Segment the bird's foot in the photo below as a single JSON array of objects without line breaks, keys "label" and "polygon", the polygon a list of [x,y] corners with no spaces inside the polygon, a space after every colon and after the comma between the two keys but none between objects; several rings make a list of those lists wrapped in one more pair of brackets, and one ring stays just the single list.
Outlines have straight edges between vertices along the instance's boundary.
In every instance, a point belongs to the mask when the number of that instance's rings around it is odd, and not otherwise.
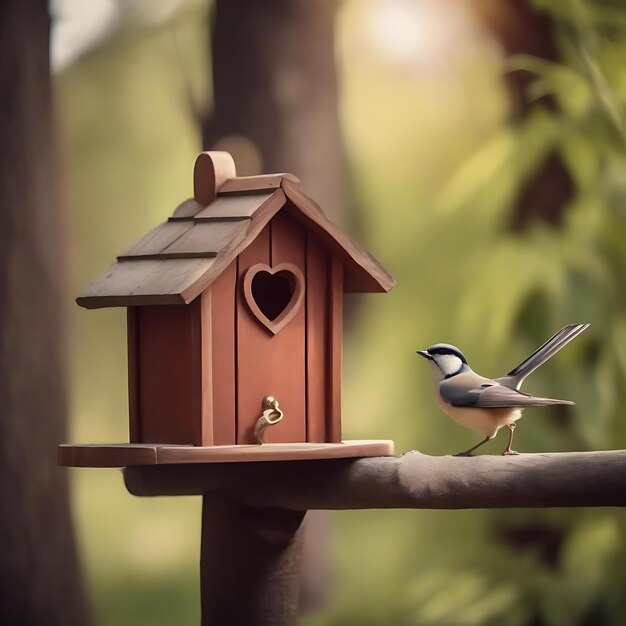
[{"label": "bird's foot", "polygon": [[520,453],[516,451],[510,449],[506,449],[502,454],[504,456],[510,456],[519,455]]},{"label": "bird's foot", "polygon": [[467,451],[463,451],[463,452],[458,453],[451,456],[458,457],[471,457],[476,456],[472,453]]}]

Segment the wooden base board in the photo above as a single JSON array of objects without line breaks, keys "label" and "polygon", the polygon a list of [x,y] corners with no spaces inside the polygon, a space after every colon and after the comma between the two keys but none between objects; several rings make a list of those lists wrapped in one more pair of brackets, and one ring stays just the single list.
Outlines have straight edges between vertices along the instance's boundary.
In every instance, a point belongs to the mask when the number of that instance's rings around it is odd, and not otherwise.
[{"label": "wooden base board", "polygon": [[77,467],[121,467],[143,465],[219,463],[265,461],[285,461],[387,456],[394,455],[394,442],[389,440],[352,440],[339,443],[284,443],[253,445],[230,445],[205,447],[164,444],[91,444],[83,445],[63,444],[58,446],[58,464],[62,466]]}]

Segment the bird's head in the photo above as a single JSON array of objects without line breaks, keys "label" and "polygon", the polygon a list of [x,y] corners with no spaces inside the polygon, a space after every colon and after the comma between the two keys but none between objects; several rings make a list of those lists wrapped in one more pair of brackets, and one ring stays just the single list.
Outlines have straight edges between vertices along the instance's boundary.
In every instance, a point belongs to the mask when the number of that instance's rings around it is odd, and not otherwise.
[{"label": "bird's head", "polygon": [[443,378],[448,378],[468,369],[467,359],[459,349],[452,345],[443,343],[438,343],[424,350],[418,350],[417,354],[429,360],[432,367],[436,369],[436,373],[440,373]]}]

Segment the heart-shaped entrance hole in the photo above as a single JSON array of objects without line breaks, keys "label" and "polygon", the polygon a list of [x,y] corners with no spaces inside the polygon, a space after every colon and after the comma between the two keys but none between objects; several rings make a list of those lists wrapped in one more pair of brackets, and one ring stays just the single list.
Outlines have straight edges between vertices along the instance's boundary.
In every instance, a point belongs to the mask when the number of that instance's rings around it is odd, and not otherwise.
[{"label": "heart-shaped entrance hole", "polygon": [[297,312],[303,299],[304,281],[302,274],[298,267],[292,264],[284,263],[271,268],[264,264],[257,264],[251,267],[245,274],[243,287],[245,299],[250,310],[263,325],[274,334],[278,333],[294,316]]},{"label": "heart-shaped entrance hole", "polygon": [[285,309],[289,303],[293,295],[295,287],[294,275],[284,270],[273,274],[266,271],[260,271],[253,277],[252,284],[252,296],[261,311],[270,321],[274,321]]}]

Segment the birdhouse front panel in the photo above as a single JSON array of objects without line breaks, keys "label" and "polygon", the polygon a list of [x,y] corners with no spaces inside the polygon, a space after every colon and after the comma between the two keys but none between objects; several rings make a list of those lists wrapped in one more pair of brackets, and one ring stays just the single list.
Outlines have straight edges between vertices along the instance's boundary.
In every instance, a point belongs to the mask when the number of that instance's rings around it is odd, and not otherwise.
[{"label": "birdhouse front panel", "polygon": [[[238,258],[239,287],[237,291],[237,443],[251,443],[255,442],[254,431],[262,399],[270,394],[278,400],[285,415],[283,420],[267,431],[266,442],[306,442],[306,293],[306,241],[304,228],[281,211]],[[283,319],[286,323],[279,328],[277,324],[279,316],[287,314]]]},{"label": "birdhouse front panel", "polygon": [[[238,258],[237,323],[237,443],[255,442],[254,431],[261,399],[270,394],[278,400],[286,417],[268,432],[266,442],[317,442],[330,441],[329,434],[339,441],[340,431],[340,406],[332,407],[328,401],[328,391],[339,384],[341,352],[341,319],[335,331],[335,348],[331,345],[329,330],[332,321],[329,292],[332,254],[299,222],[287,212],[280,212]],[[332,357],[334,350],[339,352],[333,367]],[[331,429],[327,423],[337,422]]]}]

